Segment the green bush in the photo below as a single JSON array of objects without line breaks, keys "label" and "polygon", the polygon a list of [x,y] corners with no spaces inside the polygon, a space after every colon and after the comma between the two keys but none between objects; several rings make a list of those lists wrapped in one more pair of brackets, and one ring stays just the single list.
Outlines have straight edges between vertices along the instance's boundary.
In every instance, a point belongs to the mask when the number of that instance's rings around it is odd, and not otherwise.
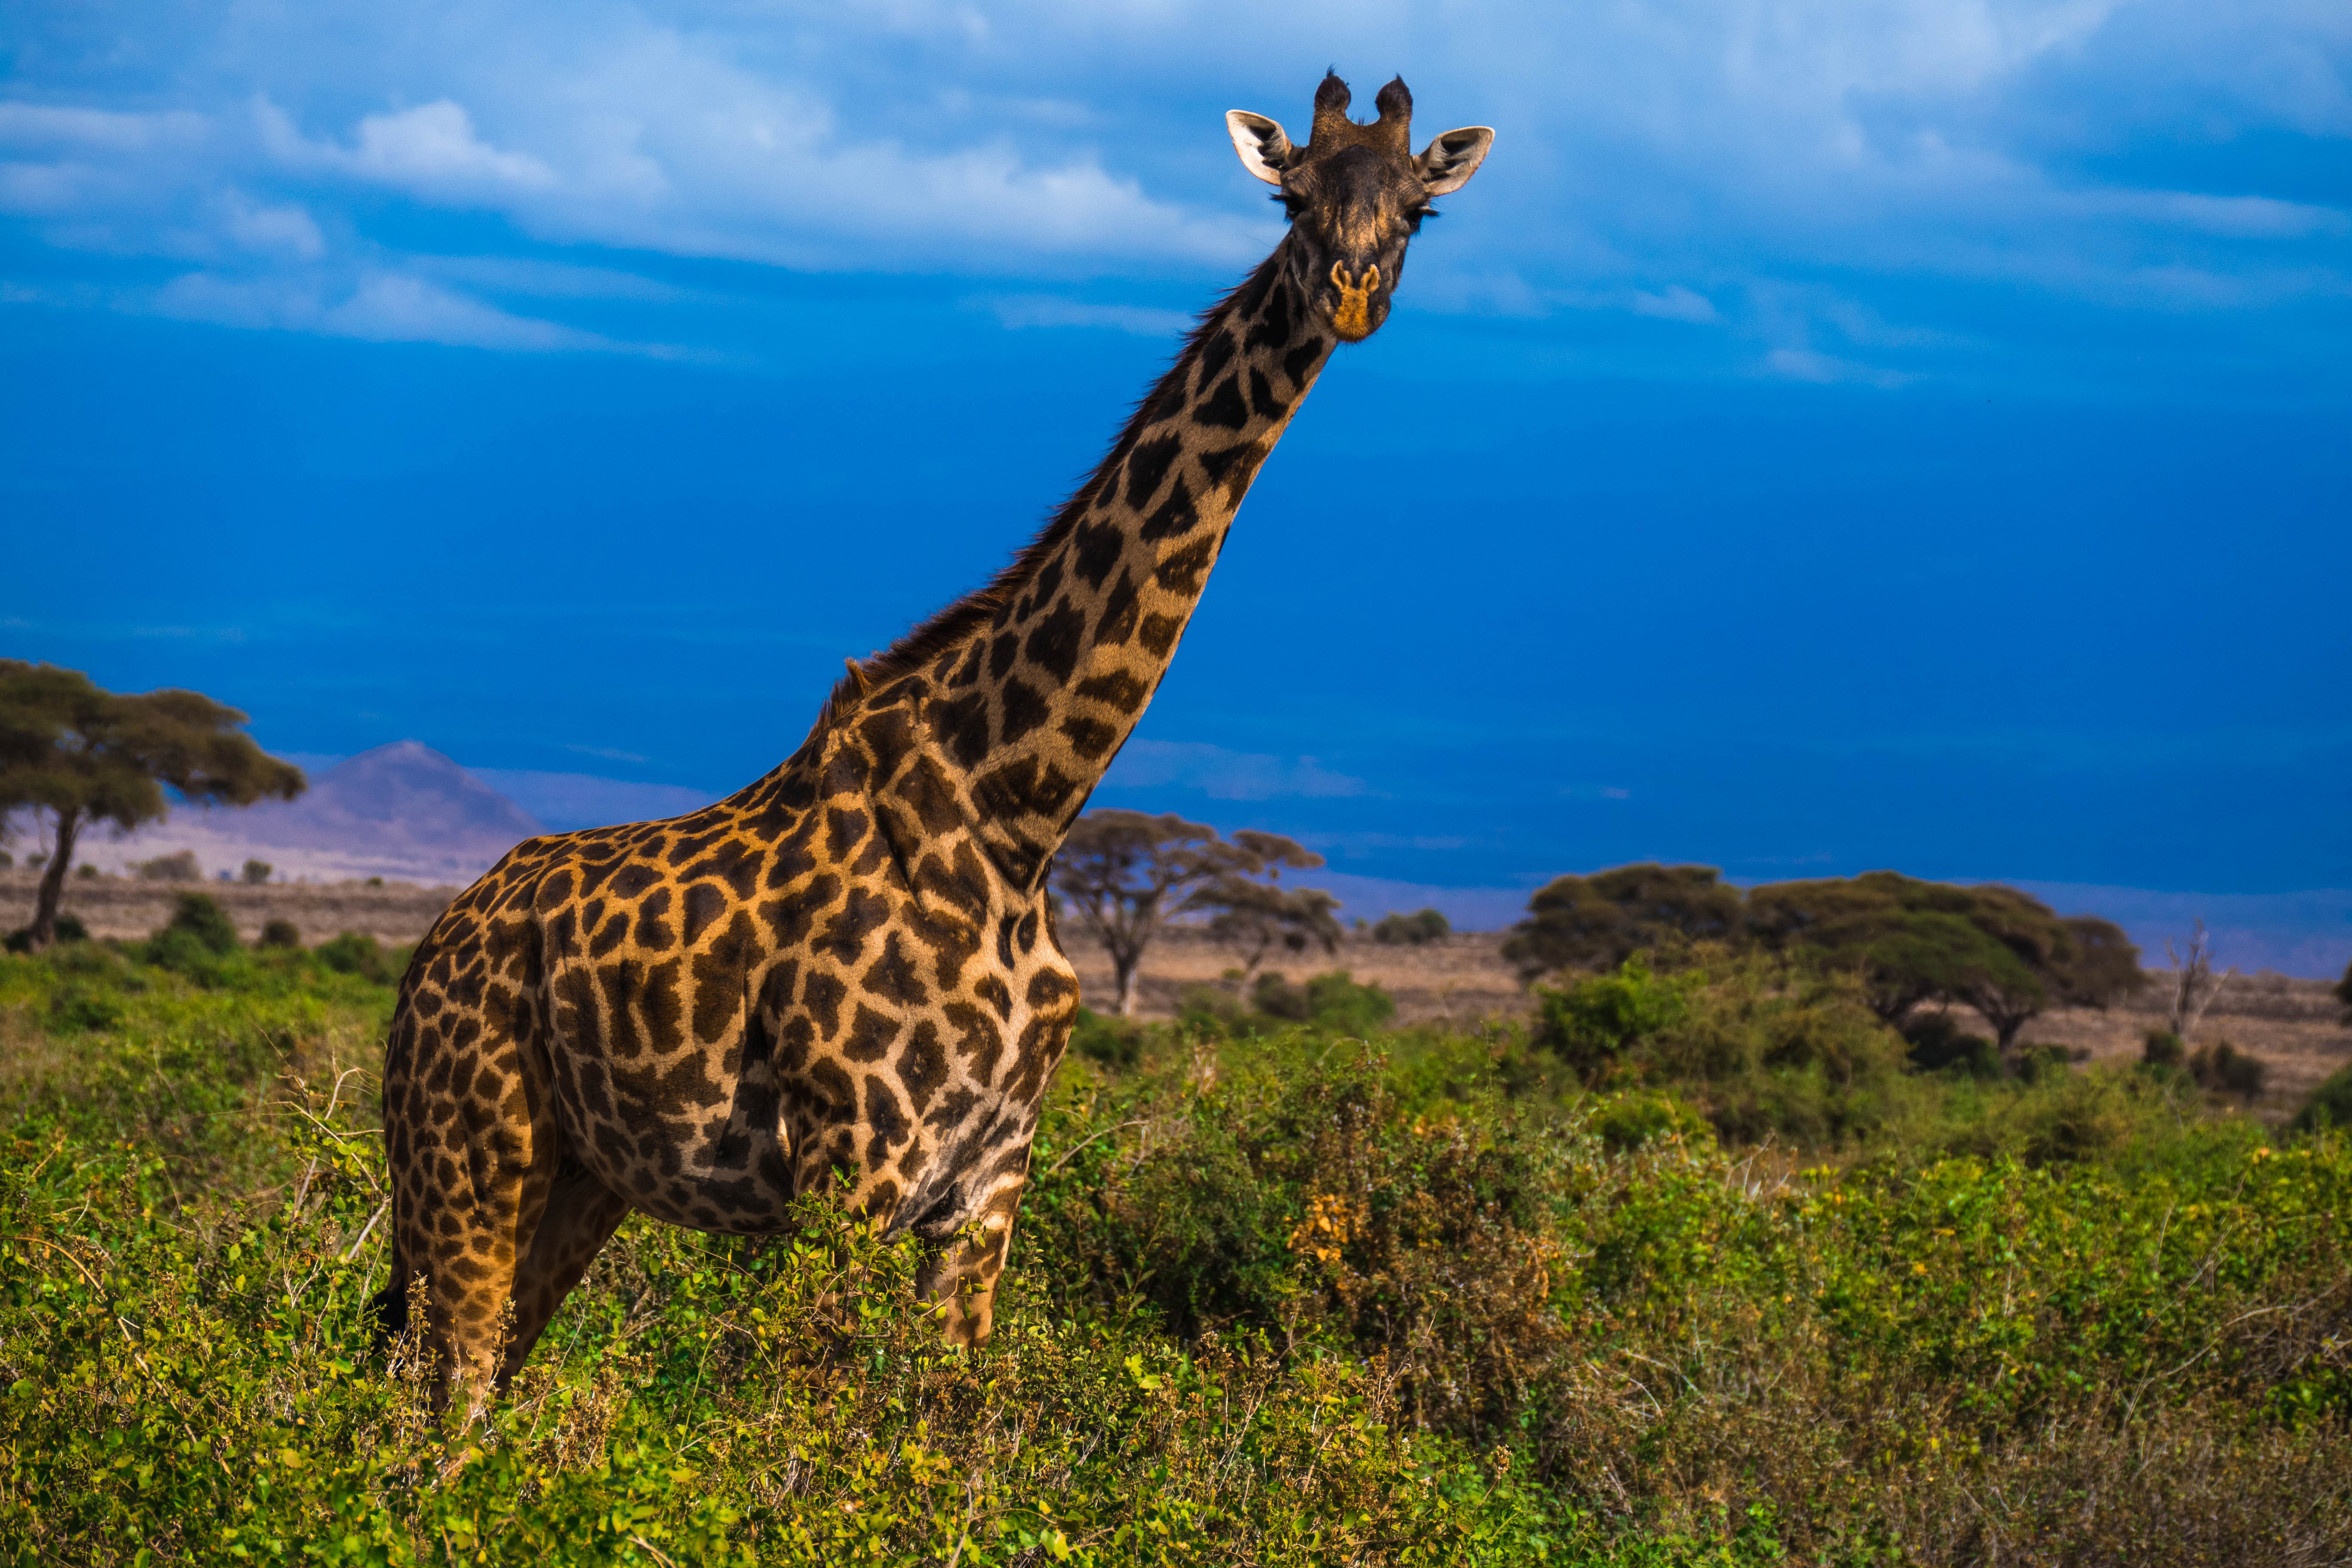
[{"label": "green bush", "polygon": [[128,869],[142,879],[166,881],[199,881],[205,875],[194,850],[184,850],[130,864]]},{"label": "green bush", "polygon": [[1083,1058],[1114,1068],[1133,1068],[1139,1056],[1144,1030],[1130,1020],[1099,1015],[1083,1006],[1078,1010],[1069,1048]]},{"label": "green bush", "polygon": [[172,919],[158,935],[181,932],[193,939],[202,950],[216,957],[235,952],[240,944],[233,921],[214,899],[204,893],[184,892],[177,896]]},{"label": "green bush", "polygon": [[1609,1149],[1621,1152],[1633,1152],[1660,1140],[1690,1140],[1696,1145],[1713,1144],[1713,1129],[1705,1116],[1667,1091],[1637,1090],[1607,1098],[1593,1110],[1586,1127]]},{"label": "green bush", "polygon": [[2068,1073],[2071,1069],[2070,1053],[2063,1047],[2029,1042],[2019,1045],[2017,1055],[2016,1076],[2025,1082],[2032,1083],[2053,1079]]},{"label": "green bush", "polygon": [[2352,1064],[2336,1070],[2319,1085],[2298,1112],[2293,1124],[2296,1130],[2307,1132],[2334,1128],[2352,1128]]},{"label": "green bush", "polygon": [[2259,1098],[2266,1081],[2266,1066],[2258,1058],[2240,1051],[2227,1040],[2219,1040],[2190,1054],[2187,1069],[2199,1085],[2211,1092],[2235,1094],[2250,1102]]},{"label": "green bush", "polygon": [[[88,942],[89,938],[85,924],[72,914],[60,912],[56,918],[54,924],[56,942],[61,943]],[[31,927],[27,926],[11,932],[5,939],[5,949],[7,952],[23,953],[30,951]]]},{"label": "green bush", "polygon": [[[1278,971],[1265,971],[1257,975],[1250,995],[1259,1027],[1253,1032],[1265,1032],[1286,1024],[1306,1025],[1336,1035],[1361,1037],[1375,1031],[1395,1016],[1394,1000],[1377,986],[1358,984],[1346,970],[1313,976],[1301,984],[1293,984]],[[1202,1023],[1223,1022],[1224,1033],[1250,1029],[1251,1021],[1233,1017],[1223,994],[1202,988],[1188,995],[1188,1010],[1181,1017]]]},{"label": "green bush", "polygon": [[1982,1079],[1999,1079],[2004,1072],[1997,1046],[1992,1040],[1963,1031],[1948,1014],[1941,1011],[1915,1016],[1903,1026],[1906,1058],[1915,1069],[1929,1072],[1948,1071]]},{"label": "green bush", "polygon": [[1394,1018],[1395,1001],[1378,986],[1355,982],[1346,970],[1310,977],[1305,986],[1308,1021],[1319,1028],[1337,1034],[1359,1037],[1369,1036]]},{"label": "green bush", "polygon": [[260,949],[300,950],[302,943],[299,930],[292,921],[280,918],[266,921],[256,945]]},{"label": "green bush", "polygon": [[1685,977],[1656,975],[1640,955],[1625,961],[1615,973],[1581,979],[1561,987],[1538,986],[1538,1020],[1534,1036],[1537,1043],[1557,1053],[1589,1085],[1596,1087],[1615,1079],[1627,1050],[1682,1022],[1689,1016],[1692,983]]},{"label": "green bush", "polygon": [[1450,922],[1442,912],[1431,907],[1410,915],[1390,912],[1370,929],[1374,942],[1385,944],[1420,946],[1442,940],[1452,932]]},{"label": "green bush", "polygon": [[361,976],[377,984],[390,984],[397,980],[399,972],[376,938],[371,934],[345,931],[310,951],[313,959],[338,973]]},{"label": "green bush", "polygon": [[1700,953],[1692,967],[1662,975],[1637,956],[1614,973],[1537,990],[1540,1014],[1532,1038],[1559,1056],[1588,1088],[1664,1085],[1704,1111],[1720,1136],[1741,1143],[1777,1138],[1821,1147],[1856,1143],[1884,1131],[1905,1115],[1914,1095],[1905,1083],[1905,1043],[1875,1017],[1853,977],[1820,974],[1763,956],[1729,954],[1719,949]]}]

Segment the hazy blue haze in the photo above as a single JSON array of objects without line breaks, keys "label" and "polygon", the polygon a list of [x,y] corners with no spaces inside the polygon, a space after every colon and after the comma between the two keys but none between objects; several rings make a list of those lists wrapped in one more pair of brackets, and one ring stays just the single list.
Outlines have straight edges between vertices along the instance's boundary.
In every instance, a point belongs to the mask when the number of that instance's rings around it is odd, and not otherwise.
[{"label": "hazy blue haze", "polygon": [[1745,879],[1867,869],[2239,895],[2352,887],[2352,5],[1724,4],[1570,12],[1536,5],[454,6],[0,5],[0,489],[8,651],[82,667],[111,687],[188,684],[247,707],[269,746],[332,756],[411,735],[481,769],[726,789],[796,745],[833,675],[998,563],[1094,459],[1184,319],[1274,241],[1277,217],[1225,144],[1220,112],[1254,107],[1302,131],[1313,80],[1335,62],[1364,102],[1392,69],[1412,83],[1420,132],[1492,123],[1496,153],[1417,244],[1391,325],[1337,361],[1254,493],[1173,673],[1101,799],[1298,833],[1356,878],[1498,889],[1640,857],[1706,860]]}]

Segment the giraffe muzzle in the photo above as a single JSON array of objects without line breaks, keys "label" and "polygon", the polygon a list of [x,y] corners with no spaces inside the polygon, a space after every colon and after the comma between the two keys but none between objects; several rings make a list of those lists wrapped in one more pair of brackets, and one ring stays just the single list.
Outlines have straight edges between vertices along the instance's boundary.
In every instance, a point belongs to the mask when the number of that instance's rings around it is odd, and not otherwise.
[{"label": "giraffe muzzle", "polygon": [[1355,342],[1368,337],[1374,329],[1371,302],[1382,281],[1378,264],[1368,265],[1358,281],[1352,280],[1343,263],[1334,260],[1328,278],[1339,293],[1339,302],[1329,310],[1333,331],[1343,340]]}]

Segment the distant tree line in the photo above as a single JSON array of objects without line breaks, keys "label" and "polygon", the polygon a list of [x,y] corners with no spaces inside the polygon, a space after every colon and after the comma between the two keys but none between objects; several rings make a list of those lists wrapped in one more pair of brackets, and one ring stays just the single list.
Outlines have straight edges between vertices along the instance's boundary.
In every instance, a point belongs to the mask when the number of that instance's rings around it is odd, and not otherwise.
[{"label": "distant tree line", "polygon": [[2106,1006],[2141,984],[2137,950],[2116,925],[2095,917],[2063,917],[2028,894],[1996,883],[1965,888],[1879,870],[1854,877],[1767,884],[1744,891],[1723,882],[1714,868],[1645,864],[1559,878],[1532,897],[1529,916],[1514,927],[1503,953],[1528,979],[1564,969],[1611,970],[1641,952],[1668,954],[1702,944],[1788,955],[1860,976],[1870,1008],[1892,1025],[1925,1003],[1962,1004],[1983,1015],[2006,1054],[2032,1018],[2054,1006]]}]

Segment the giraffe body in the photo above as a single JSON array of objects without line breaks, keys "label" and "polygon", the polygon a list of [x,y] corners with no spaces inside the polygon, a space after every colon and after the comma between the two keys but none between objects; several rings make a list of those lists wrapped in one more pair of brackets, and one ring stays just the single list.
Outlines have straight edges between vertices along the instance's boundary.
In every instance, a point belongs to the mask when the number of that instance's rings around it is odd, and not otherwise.
[{"label": "giraffe body", "polygon": [[[793,1199],[844,1175],[849,1200],[889,1231],[913,1231],[935,1248],[926,1279],[952,1341],[985,1338],[1042,1100],[1079,1005],[1076,976],[1056,941],[1045,873],[1054,852],[1160,681],[1246,489],[1344,331],[1365,322],[1367,289],[1396,276],[1403,242],[1328,265],[1297,225],[1273,256],[1206,316],[1092,477],[999,578],[848,674],[793,756],[731,797],[681,818],[530,839],[456,900],[416,950],[388,1038],[384,1099],[394,1193],[394,1278],[381,1300],[386,1322],[401,1321],[410,1279],[424,1278],[430,1342],[452,1378],[486,1387],[519,1366],[562,1298],[630,1208],[703,1231],[756,1235],[781,1229]],[[1324,112],[1335,77],[1318,96],[1318,142],[1346,150]]]}]

